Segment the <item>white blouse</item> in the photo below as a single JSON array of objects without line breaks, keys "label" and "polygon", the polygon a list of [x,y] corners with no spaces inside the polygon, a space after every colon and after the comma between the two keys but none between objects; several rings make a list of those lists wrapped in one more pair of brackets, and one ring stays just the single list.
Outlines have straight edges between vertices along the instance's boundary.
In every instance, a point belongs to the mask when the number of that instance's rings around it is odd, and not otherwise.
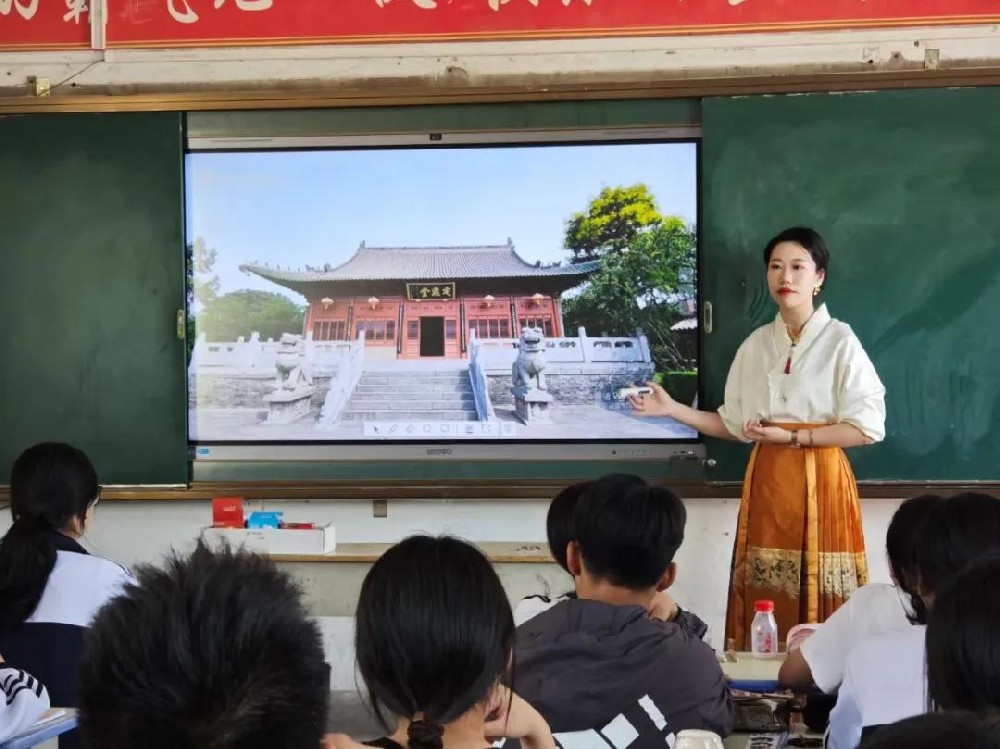
[{"label": "white blouse", "polygon": [[[885,437],[885,389],[858,338],[847,324],[832,319],[824,305],[816,310],[803,329],[799,342],[793,347],[785,325],[778,314],[774,322],[759,327],[741,345],[731,366],[726,383],[724,404],[718,409],[726,428],[742,440],[743,424],[750,420],[777,422],[826,424],[847,423],[856,427],[869,439],[878,442]],[[791,359],[789,374],[784,373],[790,355]]]}]

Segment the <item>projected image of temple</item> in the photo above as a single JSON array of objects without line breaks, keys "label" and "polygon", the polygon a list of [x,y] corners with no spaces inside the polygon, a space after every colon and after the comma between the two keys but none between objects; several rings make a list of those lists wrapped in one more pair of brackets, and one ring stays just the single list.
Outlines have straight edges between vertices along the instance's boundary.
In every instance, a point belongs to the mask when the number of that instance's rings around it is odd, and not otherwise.
[{"label": "projected image of temple", "polygon": [[309,443],[314,442],[513,440],[688,440],[695,433],[674,420],[634,412],[622,391],[648,381],[663,383],[678,400],[693,404],[698,394],[696,316],[696,145],[638,141],[552,145],[489,143],[459,148],[405,146],[193,153],[188,160],[188,433],[193,442]]},{"label": "projected image of temple", "polygon": [[565,294],[582,285],[600,267],[597,261],[546,264],[524,260],[509,239],[505,244],[440,247],[370,247],[363,243],[344,263],[291,269],[260,263],[243,263],[239,269],[288,290],[305,302],[300,327],[264,341],[258,333],[221,344],[199,336],[190,363],[194,429],[201,439],[437,439],[510,437],[567,438],[584,429],[611,437],[659,434],[673,426],[632,419],[617,390],[652,377],[655,369],[648,342],[641,330],[589,333],[583,328],[566,330],[562,308]]},{"label": "projected image of temple", "polygon": [[303,332],[315,341],[343,341],[364,338],[367,358],[377,360],[442,358],[455,359],[467,355],[471,334],[480,339],[517,339],[523,327],[539,328],[547,338],[564,337],[560,295],[581,283],[598,267],[596,262],[545,265],[527,262],[518,255],[511,239],[505,245],[454,247],[367,247],[363,242],[351,258],[338,266],[287,270],[249,263],[240,268],[304,296],[308,303]]}]

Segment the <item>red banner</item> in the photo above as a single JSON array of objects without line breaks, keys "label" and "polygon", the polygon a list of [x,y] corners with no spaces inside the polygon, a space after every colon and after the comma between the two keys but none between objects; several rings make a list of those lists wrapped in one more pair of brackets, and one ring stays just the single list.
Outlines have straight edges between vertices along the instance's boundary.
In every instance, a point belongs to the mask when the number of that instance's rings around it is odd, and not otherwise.
[{"label": "red banner", "polygon": [[739,32],[791,29],[812,29],[1000,21],[998,0],[657,0],[109,0],[111,6],[108,30],[109,46],[141,46],[253,44],[267,45],[317,43],[538,38]]},{"label": "red banner", "polygon": [[[318,43],[591,37],[670,34],[728,33],[800,29],[835,29],[886,26],[1000,22],[1000,5],[994,0],[716,0],[108,0],[107,40],[110,47],[309,44]],[[89,47],[89,3],[100,0],[0,0],[0,49]]]},{"label": "red banner", "polygon": [[60,49],[89,48],[91,39],[88,0],[0,0],[0,49],[8,50],[56,48]]}]

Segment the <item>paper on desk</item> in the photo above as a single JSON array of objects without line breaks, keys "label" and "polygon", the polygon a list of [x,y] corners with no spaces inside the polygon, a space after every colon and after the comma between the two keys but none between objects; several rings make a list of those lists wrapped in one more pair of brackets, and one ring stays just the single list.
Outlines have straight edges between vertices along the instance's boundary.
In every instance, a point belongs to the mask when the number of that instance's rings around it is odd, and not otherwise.
[{"label": "paper on desk", "polygon": [[66,715],[66,711],[64,709],[56,708],[51,708],[44,713],[37,721],[30,726],[29,730],[42,726],[57,719]]}]

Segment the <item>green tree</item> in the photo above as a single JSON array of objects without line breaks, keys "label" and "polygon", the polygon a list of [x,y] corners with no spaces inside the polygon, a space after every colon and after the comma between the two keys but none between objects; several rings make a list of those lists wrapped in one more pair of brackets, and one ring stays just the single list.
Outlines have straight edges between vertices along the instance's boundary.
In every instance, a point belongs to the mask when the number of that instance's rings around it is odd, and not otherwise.
[{"label": "green tree", "polygon": [[188,247],[189,257],[188,271],[189,285],[189,304],[197,303],[202,306],[206,306],[218,297],[220,286],[218,276],[213,273],[215,263],[217,259],[217,251],[207,246],[203,238],[197,236],[194,243]]},{"label": "green tree", "polygon": [[203,238],[196,237],[194,243],[187,245],[186,282],[187,313],[186,324],[187,349],[189,360],[195,342],[196,330],[195,315],[197,310],[203,309],[218,297],[220,282],[217,275],[213,273],[217,255],[216,249],[208,248]]},{"label": "green tree", "polygon": [[[622,227],[622,234],[616,237],[606,234],[602,251],[598,255],[599,267],[578,294],[564,300],[563,309],[567,330],[585,327],[590,335],[630,335],[641,328],[649,340],[655,365],[660,372],[687,369],[694,352],[686,349],[678,333],[670,328],[684,316],[679,308],[683,298],[694,296],[696,284],[696,230],[678,218],[661,216],[658,221],[641,226],[626,219],[617,222],[610,216],[604,225]],[[575,227],[572,220],[567,228],[567,243],[568,248],[577,235],[569,236]],[[654,200],[649,205],[658,214]]]},{"label": "green tree", "polygon": [[286,297],[277,293],[244,289],[219,296],[197,314],[197,333],[206,335],[209,341],[236,341],[241,335],[248,339],[253,332],[258,332],[262,340],[270,338],[278,339],[283,333],[302,333],[305,310]]},{"label": "green tree", "polygon": [[626,187],[604,187],[597,197],[591,200],[586,211],[573,214],[567,222],[564,243],[564,247],[573,253],[573,263],[595,259],[611,252],[620,252],[631,246],[636,238],[661,226],[664,220],[653,195],[645,184],[639,183]]}]

